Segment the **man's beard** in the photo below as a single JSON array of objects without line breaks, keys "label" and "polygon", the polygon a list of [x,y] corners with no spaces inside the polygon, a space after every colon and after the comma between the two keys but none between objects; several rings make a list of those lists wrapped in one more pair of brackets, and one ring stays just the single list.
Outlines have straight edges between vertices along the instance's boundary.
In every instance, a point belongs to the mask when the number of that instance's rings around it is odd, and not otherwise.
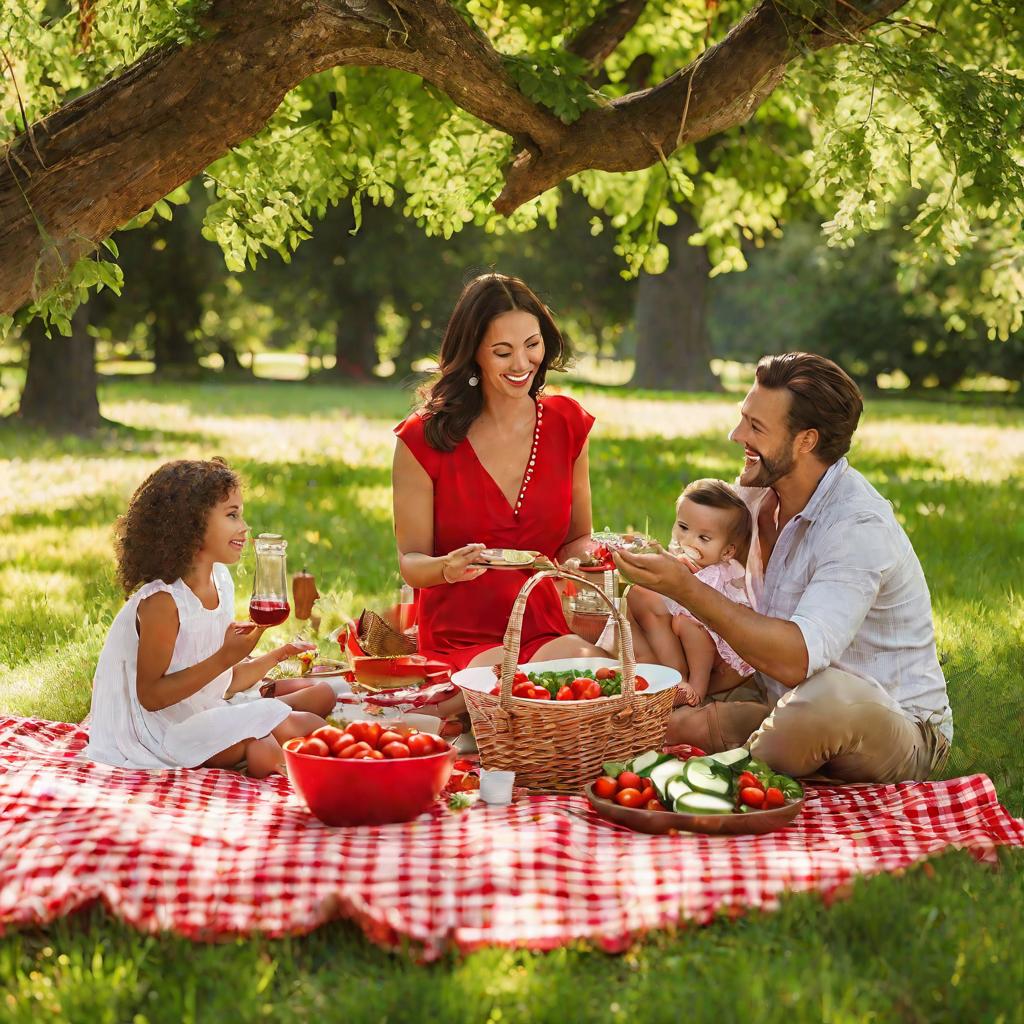
[{"label": "man's beard", "polygon": [[[792,471],[795,461],[791,449],[787,447],[770,456],[757,452],[761,462],[749,467],[745,464],[741,477],[741,481],[744,486],[757,487],[770,487],[780,479]],[[757,471],[754,479],[747,479],[746,474],[752,471]]]}]

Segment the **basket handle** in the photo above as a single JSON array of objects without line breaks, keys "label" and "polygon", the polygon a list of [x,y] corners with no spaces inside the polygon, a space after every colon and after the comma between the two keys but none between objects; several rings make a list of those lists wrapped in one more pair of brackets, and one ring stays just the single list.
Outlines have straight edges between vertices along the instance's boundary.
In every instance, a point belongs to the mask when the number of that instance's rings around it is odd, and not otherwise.
[{"label": "basket handle", "polygon": [[543,579],[558,578],[571,580],[579,587],[590,590],[598,594],[608,607],[618,626],[620,642],[620,662],[622,673],[622,695],[626,700],[626,707],[621,710],[631,717],[635,696],[635,684],[636,666],[630,627],[626,617],[600,587],[582,575],[556,568],[538,571],[526,581],[515,600],[503,641],[504,652],[501,667],[501,682],[499,705],[504,712],[509,713],[514,673],[517,668],[521,642],[521,633],[526,604],[531,592]]}]

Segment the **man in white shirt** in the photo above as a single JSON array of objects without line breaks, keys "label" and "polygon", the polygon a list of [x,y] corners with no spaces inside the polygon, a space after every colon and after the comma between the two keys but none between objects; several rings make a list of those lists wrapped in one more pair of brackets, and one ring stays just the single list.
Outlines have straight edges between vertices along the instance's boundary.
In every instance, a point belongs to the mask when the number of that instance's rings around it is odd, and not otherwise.
[{"label": "man in white shirt", "polygon": [[818,774],[845,781],[884,782],[926,778],[945,759],[952,737],[952,720],[943,676],[936,656],[930,597],[920,563],[891,506],[845,459],[864,404],[855,382],[833,361],[803,352],[762,358],[730,439],[744,446],[745,461],[738,485],[754,519],[746,579],[753,608],[737,605],[696,578],[687,564],[667,554],[615,555],[620,570],[630,580],[680,602],[755,669],[756,700],[733,699],[739,679],[719,677],[718,690],[698,708],[678,708],[670,724],[669,739],[714,751],[744,744],[776,770],[798,776]]}]

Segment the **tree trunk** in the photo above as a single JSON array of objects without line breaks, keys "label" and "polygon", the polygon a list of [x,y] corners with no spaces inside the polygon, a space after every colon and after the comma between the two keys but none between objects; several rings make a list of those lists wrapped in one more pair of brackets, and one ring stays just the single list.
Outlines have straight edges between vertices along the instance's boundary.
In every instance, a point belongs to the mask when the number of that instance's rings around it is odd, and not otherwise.
[{"label": "tree trunk", "polygon": [[225,338],[219,338],[217,342],[217,350],[221,357],[223,362],[223,372],[232,375],[245,373],[245,371],[239,359],[238,354],[233,344]]},{"label": "tree trunk", "polygon": [[24,424],[40,427],[53,432],[86,434],[96,429],[103,421],[99,411],[95,362],[95,340],[88,330],[91,303],[84,303],[72,316],[72,337],[47,337],[40,322],[35,320],[28,326],[29,344],[28,370],[17,416]]},{"label": "tree trunk", "polygon": [[378,363],[378,355],[376,346],[378,301],[367,297],[350,301],[343,308],[341,321],[336,332],[336,362],[332,372],[336,376],[357,381],[370,381],[374,379],[374,370]]},{"label": "tree trunk", "polygon": [[631,386],[655,389],[690,391],[720,391],[722,386],[710,369],[711,349],[707,326],[707,285],[710,266],[705,247],[688,244],[688,240],[699,228],[689,208],[680,208],[677,222],[663,237],[670,254],[668,268],[660,275],[641,274],[637,292],[635,319],[637,341],[635,370]]}]

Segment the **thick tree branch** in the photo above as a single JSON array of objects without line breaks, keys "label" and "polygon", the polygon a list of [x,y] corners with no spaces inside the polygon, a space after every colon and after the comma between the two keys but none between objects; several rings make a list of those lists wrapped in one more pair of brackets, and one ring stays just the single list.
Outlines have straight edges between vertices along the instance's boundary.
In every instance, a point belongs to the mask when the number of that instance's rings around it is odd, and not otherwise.
[{"label": "thick tree branch", "polygon": [[[779,82],[789,61],[805,49],[853,41],[865,28],[899,8],[906,0],[832,0],[815,24],[783,11],[770,0],[762,1],[723,41],[665,82],[590,111],[569,127],[517,90],[490,41],[443,0],[214,0],[202,41],[152,52],[114,79],[71,102],[18,137],[0,157],[0,312],[13,312],[48,288],[78,259],[132,218],[263,127],[288,91],[312,74],[340,65],[386,66],[418,75],[444,91],[457,105],[517,140],[523,148],[506,171],[506,185],[495,207],[504,214],[587,167],[621,172],[648,166],[681,145],[700,140],[746,120]],[[639,4],[623,0],[610,7],[603,30],[580,42],[581,52],[599,58]]]},{"label": "thick tree branch", "polygon": [[636,22],[646,6],[647,0],[613,0],[597,19],[576,35],[566,47],[567,51],[584,59],[595,69],[600,67],[614,51]]},{"label": "thick tree branch", "polygon": [[629,94],[604,107],[590,110],[566,130],[558,148],[519,152],[507,170],[505,186],[494,205],[498,212],[507,214],[577,172],[589,168],[620,172],[646,168],[677,149],[746,122],[780,82],[789,63],[805,51],[858,41],[864,31],[905,4],[908,0],[836,0],[820,4],[818,17],[812,21],[789,12],[775,0],[762,1],[718,43],[674,75],[653,88]]}]

